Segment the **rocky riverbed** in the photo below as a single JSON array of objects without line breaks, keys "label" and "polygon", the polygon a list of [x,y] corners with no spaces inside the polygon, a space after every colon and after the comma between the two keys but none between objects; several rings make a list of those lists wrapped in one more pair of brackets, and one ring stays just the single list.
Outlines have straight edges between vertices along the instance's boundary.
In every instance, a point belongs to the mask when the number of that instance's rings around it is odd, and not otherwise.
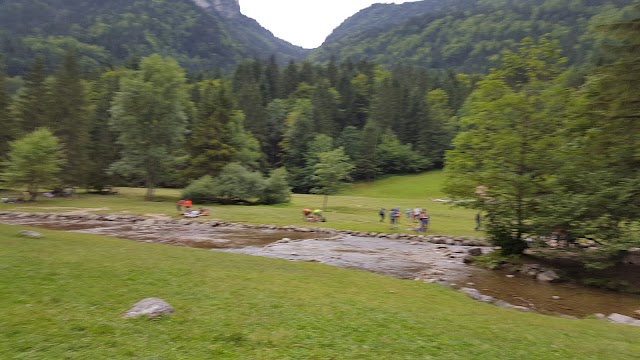
[{"label": "rocky riverbed", "polygon": [[154,216],[107,215],[74,213],[32,213],[0,212],[0,222],[61,230],[104,235],[143,242],[168,244],[298,261],[317,262],[340,267],[364,270],[406,279],[437,283],[458,288],[470,288],[494,300],[490,302],[507,307],[514,306],[551,314],[560,314],[580,317],[596,313],[619,313],[633,317],[640,308],[640,296],[629,295],[577,286],[572,284],[552,284],[524,274],[501,273],[473,267],[464,263],[472,256],[492,251],[483,239],[426,235],[373,233],[310,228],[294,226],[252,225],[215,221],[184,219],[177,220],[166,217]]}]

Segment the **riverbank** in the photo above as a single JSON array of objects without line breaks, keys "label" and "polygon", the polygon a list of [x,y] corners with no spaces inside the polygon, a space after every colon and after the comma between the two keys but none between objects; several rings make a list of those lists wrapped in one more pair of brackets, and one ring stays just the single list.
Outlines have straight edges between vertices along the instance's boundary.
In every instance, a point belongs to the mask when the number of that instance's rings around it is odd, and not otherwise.
[{"label": "riverbank", "polygon": [[[116,237],[148,243],[168,244],[282,259],[293,261],[316,262],[333,266],[364,270],[405,279],[413,279],[423,282],[431,282],[455,288],[476,288],[484,294],[494,298],[497,305],[525,307],[546,314],[582,317],[597,313],[619,313],[632,317],[640,308],[640,297],[584,288],[571,284],[548,284],[531,277],[524,273],[506,271],[498,272],[474,268],[464,264],[478,255],[492,251],[482,239],[461,237],[448,237],[408,234],[373,233],[310,228],[294,226],[256,225],[232,223],[213,220],[205,221],[124,215],[64,213],[28,213],[0,212],[0,222]],[[546,272],[539,268],[538,274]]]}]

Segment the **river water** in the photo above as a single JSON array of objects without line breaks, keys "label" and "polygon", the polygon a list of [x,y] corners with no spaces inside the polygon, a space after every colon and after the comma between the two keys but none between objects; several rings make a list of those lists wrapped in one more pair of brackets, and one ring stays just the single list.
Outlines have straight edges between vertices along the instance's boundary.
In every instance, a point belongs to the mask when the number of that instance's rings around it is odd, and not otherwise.
[{"label": "river water", "polygon": [[[609,314],[616,313],[632,316],[640,309],[640,296],[590,288],[568,283],[552,284],[541,282],[527,276],[483,269],[464,264],[462,260],[467,254],[468,247],[432,244],[427,242],[382,238],[375,238],[270,229],[253,229],[240,226],[227,226],[223,227],[197,223],[187,225],[175,224],[154,224],[100,221],[82,219],[74,220],[50,220],[39,218],[22,218],[0,217],[2,223],[27,225],[52,229],[97,234],[144,242],[160,243],[297,261],[319,262],[332,266],[364,270],[406,279],[439,283],[456,288],[467,287],[478,289],[482,293],[508,302],[514,305],[525,306],[546,314],[582,317],[597,313]],[[482,248],[484,252],[492,250],[488,248]]]}]

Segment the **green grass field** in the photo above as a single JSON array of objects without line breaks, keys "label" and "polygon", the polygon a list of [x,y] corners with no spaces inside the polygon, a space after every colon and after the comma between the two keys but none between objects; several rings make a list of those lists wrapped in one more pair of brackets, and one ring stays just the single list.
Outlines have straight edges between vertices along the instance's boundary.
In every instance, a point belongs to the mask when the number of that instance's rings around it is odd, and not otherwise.
[{"label": "green grass field", "polygon": [[[405,209],[419,207],[427,209],[431,218],[431,228],[427,234],[462,236],[482,236],[482,233],[473,231],[475,224],[474,211],[434,201],[445,197],[440,189],[445,180],[442,172],[436,171],[418,175],[389,177],[372,183],[355,184],[343,191],[340,195],[330,196],[326,215],[328,223],[305,223],[302,219],[302,208],[321,208],[324,198],[319,195],[293,195],[291,203],[277,206],[226,206],[207,204],[195,204],[195,206],[204,206],[212,210],[212,215],[209,219],[257,224],[291,225],[377,232],[411,232],[415,225],[402,222],[398,231],[391,230],[388,222],[379,223],[378,211],[382,207],[387,209],[398,207]],[[119,188],[120,195],[92,195],[80,193],[77,199],[41,198],[36,203],[14,204],[0,204],[0,210],[56,212],[84,208],[96,213],[162,214],[176,216],[175,203],[181,194],[178,190],[168,189],[157,189],[157,202],[143,202],[144,189]]]},{"label": "green grass field", "polygon": [[[39,230],[46,236],[37,240],[16,235],[21,227],[0,225],[0,359],[477,359],[616,359],[637,359],[640,352],[640,328],[611,324],[595,320],[571,320],[503,309],[470,300],[452,289],[424,283],[397,279],[359,271],[334,268],[315,263],[302,263],[115,239],[89,235]],[[134,302],[150,296],[163,298],[177,310],[174,315],[154,320],[120,318]]]}]

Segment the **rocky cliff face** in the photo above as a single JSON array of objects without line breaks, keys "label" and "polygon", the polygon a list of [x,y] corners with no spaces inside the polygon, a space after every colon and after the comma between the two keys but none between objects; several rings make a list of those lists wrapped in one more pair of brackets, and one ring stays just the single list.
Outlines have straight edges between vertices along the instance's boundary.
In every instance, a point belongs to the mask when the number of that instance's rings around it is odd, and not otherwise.
[{"label": "rocky cliff face", "polygon": [[196,4],[206,10],[210,11],[214,11],[218,13],[226,18],[235,18],[241,15],[240,9],[239,0],[193,0]]}]

